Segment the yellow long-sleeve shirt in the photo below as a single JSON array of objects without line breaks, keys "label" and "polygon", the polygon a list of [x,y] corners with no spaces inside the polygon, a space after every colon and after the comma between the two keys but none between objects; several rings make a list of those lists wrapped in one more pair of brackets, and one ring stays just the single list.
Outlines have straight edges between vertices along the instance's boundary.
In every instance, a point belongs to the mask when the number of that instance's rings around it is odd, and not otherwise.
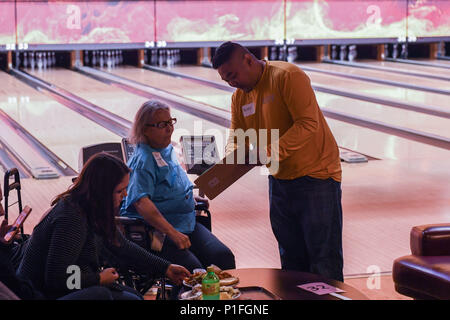
[{"label": "yellow long-sleeve shirt", "polygon": [[[319,107],[308,77],[300,68],[290,63],[279,61],[266,61],[262,77],[249,93],[237,88],[232,97],[232,117],[231,126],[232,132],[237,129],[256,129],[259,138],[259,129],[267,129],[268,135],[268,152],[272,159],[279,158],[279,171],[273,174],[276,179],[293,179],[307,175],[316,178],[323,179],[332,178],[337,181],[341,181],[342,173],[338,147],[332,134]],[[227,153],[235,147],[234,136],[230,135],[227,145]],[[274,128],[279,130],[279,141],[271,141],[271,132]],[[275,154],[278,144],[279,154]]]}]

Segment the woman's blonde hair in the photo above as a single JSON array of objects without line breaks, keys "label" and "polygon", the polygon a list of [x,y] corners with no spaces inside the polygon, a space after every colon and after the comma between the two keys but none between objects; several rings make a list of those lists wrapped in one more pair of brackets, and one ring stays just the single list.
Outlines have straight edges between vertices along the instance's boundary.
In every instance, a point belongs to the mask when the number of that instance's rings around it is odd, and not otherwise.
[{"label": "woman's blonde hair", "polygon": [[149,100],[142,104],[140,108],[136,113],[133,125],[131,129],[130,135],[128,139],[130,143],[134,144],[143,143],[147,142],[146,138],[144,134],[146,124],[151,123],[154,113],[158,110],[166,110],[170,112],[170,107],[163,102],[156,100]]}]

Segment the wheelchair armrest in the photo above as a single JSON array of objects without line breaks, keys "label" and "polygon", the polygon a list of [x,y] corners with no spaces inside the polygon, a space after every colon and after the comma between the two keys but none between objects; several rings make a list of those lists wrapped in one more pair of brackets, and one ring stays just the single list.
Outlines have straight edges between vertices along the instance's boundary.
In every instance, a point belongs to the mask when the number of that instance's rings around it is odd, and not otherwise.
[{"label": "wheelchair armrest", "polygon": [[144,222],[142,220],[137,218],[133,218],[122,216],[116,216],[115,218],[116,222],[120,223],[123,225],[134,225],[139,224]]},{"label": "wheelchair armrest", "polygon": [[198,211],[208,211],[208,206],[207,202],[203,201],[198,201],[195,206],[195,210]]}]

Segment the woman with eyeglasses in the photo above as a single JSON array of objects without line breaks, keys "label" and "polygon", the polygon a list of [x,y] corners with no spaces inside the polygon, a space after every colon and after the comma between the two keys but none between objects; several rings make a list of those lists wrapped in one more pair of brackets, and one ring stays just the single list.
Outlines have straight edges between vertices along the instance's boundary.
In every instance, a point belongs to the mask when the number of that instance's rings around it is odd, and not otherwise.
[{"label": "woman with eyeglasses", "polygon": [[129,142],[136,145],[134,153],[128,162],[131,172],[127,196],[122,204],[121,215],[130,217],[143,219],[155,229],[152,238],[152,249],[155,253],[172,262],[186,267],[190,271],[214,264],[223,269],[235,269],[235,260],[232,251],[227,247],[204,226],[196,222],[194,207],[197,200],[206,200],[193,195],[193,185],[178,161],[173,147],[170,142],[176,120],[172,118],[169,106],[159,101],[152,100],[144,103],[136,114]]}]

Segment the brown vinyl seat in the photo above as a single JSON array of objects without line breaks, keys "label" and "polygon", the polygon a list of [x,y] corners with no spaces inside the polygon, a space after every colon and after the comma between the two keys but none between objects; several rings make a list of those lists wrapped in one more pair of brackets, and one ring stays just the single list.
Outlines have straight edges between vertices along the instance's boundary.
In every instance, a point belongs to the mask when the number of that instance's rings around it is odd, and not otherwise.
[{"label": "brown vinyl seat", "polygon": [[393,268],[393,277],[396,291],[404,295],[417,299],[429,299],[450,300],[450,223],[446,224],[426,225],[413,227],[410,234],[410,239],[411,255],[398,258],[394,261]]}]

